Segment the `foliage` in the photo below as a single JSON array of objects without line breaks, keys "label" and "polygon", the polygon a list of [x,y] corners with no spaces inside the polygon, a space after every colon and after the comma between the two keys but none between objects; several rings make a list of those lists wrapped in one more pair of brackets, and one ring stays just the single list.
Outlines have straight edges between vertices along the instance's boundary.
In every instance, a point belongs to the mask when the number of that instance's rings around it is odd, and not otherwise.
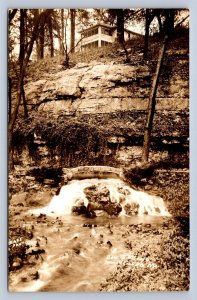
[{"label": "foliage", "polygon": [[28,244],[27,246],[26,241],[31,239],[33,237],[33,233],[25,228],[19,227],[13,227],[9,228],[9,245],[8,249],[9,253],[9,266],[10,270],[13,270],[13,265],[12,267],[13,262],[16,258],[20,258],[23,261],[25,259],[26,255],[26,251],[28,248]]},{"label": "foliage", "polygon": [[105,135],[96,127],[85,123],[73,122],[57,119],[52,122],[43,117],[39,117],[34,121],[34,126],[32,126],[32,119],[30,118],[23,122],[22,121],[14,133],[13,144],[18,151],[27,143],[29,150],[31,156],[39,160],[38,151],[38,146],[35,142],[36,137],[46,142],[47,147],[50,152],[51,158],[58,154],[61,158],[62,162],[66,162],[68,165],[73,164],[75,165],[92,161],[94,164],[95,157],[100,160],[104,159],[106,142]]},{"label": "foliage", "polygon": [[124,234],[125,238],[125,246],[130,252],[125,260],[119,262],[115,271],[111,273],[101,285],[101,290],[104,291],[121,291],[119,292],[128,291],[186,291],[189,289],[189,266],[190,262],[189,255],[189,242],[188,237],[182,236],[179,225],[175,220],[171,220],[160,225],[146,224],[131,224],[129,229]]},{"label": "foliage", "polygon": [[145,178],[149,178],[152,177],[154,169],[153,165],[146,163],[148,164],[142,164],[138,166],[138,165],[132,167],[132,168],[125,170],[124,171],[124,176],[127,182],[131,184],[133,184],[140,185],[142,180]]},{"label": "foliage", "polygon": [[[55,164],[56,168],[63,165],[71,166],[95,164],[105,164],[113,166],[117,166],[116,154],[119,144],[111,142],[110,137],[123,137],[125,146],[141,147],[143,142],[143,132],[145,116],[145,112],[135,112],[131,111],[125,112],[118,111],[110,114],[85,115],[74,117],[63,114],[54,117],[51,121],[51,116],[35,113],[25,121],[20,119],[15,130],[13,145],[15,149],[15,162],[20,162],[21,155],[28,155],[40,164],[45,156],[39,149],[46,146],[48,153],[46,158],[50,165]],[[125,172],[125,178],[132,184],[143,186],[144,184],[143,180],[145,177],[152,179],[152,171],[161,168],[169,169],[174,168],[188,168],[188,143],[187,139],[188,119],[188,114],[184,112],[163,114],[162,112],[157,112],[155,116],[155,121],[158,127],[153,130],[153,135],[151,149],[151,161],[153,165],[144,169],[134,166],[139,159],[135,156],[131,162],[124,162],[128,167]],[[176,115],[181,116],[179,124],[176,121]],[[26,151],[26,144],[28,147],[28,154]],[[178,135],[182,136],[179,140]],[[22,160],[24,163],[24,156]]]}]

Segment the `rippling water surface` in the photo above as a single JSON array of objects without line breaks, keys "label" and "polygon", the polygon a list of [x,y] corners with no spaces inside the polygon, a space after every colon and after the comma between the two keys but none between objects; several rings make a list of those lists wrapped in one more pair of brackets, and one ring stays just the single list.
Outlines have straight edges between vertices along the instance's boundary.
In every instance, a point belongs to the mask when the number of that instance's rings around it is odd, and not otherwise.
[{"label": "rippling water surface", "polygon": [[[162,222],[163,218],[170,215],[165,207],[163,200],[160,197],[152,196],[142,192],[136,191],[127,186],[120,179],[86,179],[88,180],[74,181],[70,182],[70,184],[63,186],[58,196],[54,196],[48,206],[38,209],[29,211],[32,214],[45,214],[51,217],[55,217],[62,221],[62,225],[55,225],[47,226],[44,224],[38,224],[35,228],[34,236],[47,237],[47,244],[45,239],[40,241],[44,248],[46,253],[45,257],[38,271],[39,275],[39,279],[28,282],[15,281],[12,285],[11,289],[17,291],[98,291],[101,281],[105,279],[109,273],[115,269],[119,258],[130,253],[121,242],[122,238],[121,225],[119,229],[117,224],[124,225],[147,223],[156,224]],[[122,211],[119,217],[113,217],[103,214],[93,219],[89,219],[84,216],[75,216],[71,215],[72,206],[83,199],[85,205],[89,204],[83,189],[89,186],[98,184],[108,188],[110,192],[110,197],[114,202],[121,203],[122,207]],[[124,205],[132,202],[139,203],[139,211],[138,215],[128,216],[125,212]],[[123,201],[121,200],[122,192],[125,196]]]}]

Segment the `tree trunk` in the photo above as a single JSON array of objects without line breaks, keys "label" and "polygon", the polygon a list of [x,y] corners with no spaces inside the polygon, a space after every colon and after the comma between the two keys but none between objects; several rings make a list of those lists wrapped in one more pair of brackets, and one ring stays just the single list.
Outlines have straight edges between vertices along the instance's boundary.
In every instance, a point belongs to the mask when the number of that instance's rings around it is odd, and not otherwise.
[{"label": "tree trunk", "polygon": [[16,103],[12,110],[11,119],[10,117],[8,128],[8,140],[9,160],[9,164],[11,167],[12,163],[12,148],[13,132],[18,113],[18,111],[21,100],[23,88],[23,82],[25,74],[26,69],[31,55],[34,43],[38,35],[39,26],[40,24],[44,24],[45,22],[46,17],[51,13],[47,11],[42,12],[39,16],[35,17],[35,24],[32,33],[31,39],[29,43],[25,57],[21,64],[20,73],[20,75],[18,81],[17,94]]},{"label": "tree trunk", "polygon": [[64,50],[65,52],[64,47],[61,35],[60,30],[60,28],[57,28],[57,34],[59,45],[59,51],[60,55],[64,56],[62,55],[64,55]]},{"label": "tree trunk", "polygon": [[24,23],[25,29],[25,42],[24,40],[25,46],[25,53],[27,49],[28,39],[28,24],[27,20],[28,18],[28,9],[26,9],[25,24]]},{"label": "tree trunk", "polygon": [[148,53],[148,49],[149,33],[149,25],[150,27],[149,20],[149,9],[146,9],[145,20],[145,29],[144,44],[144,54],[143,59],[146,60],[147,60]]},{"label": "tree trunk", "polygon": [[11,108],[12,106],[12,81],[10,77],[8,77],[8,120],[10,121],[11,116],[12,112]]},{"label": "tree trunk", "polygon": [[14,126],[16,121],[19,107],[21,100],[22,87],[23,81],[23,76],[21,72],[19,79],[17,91],[17,98],[15,106],[14,106],[12,111],[13,111],[10,118],[8,128],[8,142],[9,160],[9,169],[12,170],[13,168],[13,146],[12,148],[13,132]]},{"label": "tree trunk", "polygon": [[40,27],[39,32],[40,36],[39,34],[39,58],[42,59],[44,58],[44,44],[45,38],[44,40],[45,31],[45,27],[44,25],[46,24],[42,24]]},{"label": "tree trunk", "polygon": [[50,56],[53,57],[54,57],[54,48],[53,33],[53,29],[52,18],[50,15],[48,23],[49,29],[50,43]]},{"label": "tree trunk", "polygon": [[70,14],[71,26],[71,30],[70,45],[70,52],[72,53],[74,52],[75,44],[75,20],[76,10],[74,9],[70,9]]},{"label": "tree trunk", "polygon": [[163,34],[163,27],[160,14],[159,13],[155,16],[157,16],[157,18],[159,26],[159,33],[162,34]]},{"label": "tree trunk", "polygon": [[175,23],[174,25],[175,21],[175,10],[173,9],[170,10],[169,19],[169,32],[166,33],[169,35],[173,35],[174,33],[175,25],[174,27]]},{"label": "tree trunk", "polygon": [[[38,33],[36,39],[36,47],[37,59],[43,59],[44,57],[44,45],[45,37],[44,39],[45,31],[45,24],[43,23],[44,24],[40,24],[38,28]],[[34,16],[35,18],[39,18],[39,17],[43,12],[43,10],[41,9],[34,9]],[[49,14],[51,13],[51,10],[48,10]]]},{"label": "tree trunk", "polygon": [[[23,62],[25,57],[25,31],[26,9],[20,9],[20,50],[19,57],[20,69],[20,74],[23,66]],[[24,88],[23,83],[22,81],[21,88],[21,95],[23,99],[24,112],[24,116],[25,118],[28,117],[28,114],[26,102]]]},{"label": "tree trunk", "polygon": [[39,39],[36,39],[36,52],[37,60],[41,59],[40,58],[40,48]]},{"label": "tree trunk", "polygon": [[19,62],[20,62],[24,59],[25,51],[25,24],[26,14],[26,10],[24,9],[20,9],[20,47],[19,58]]},{"label": "tree trunk", "polygon": [[165,34],[169,36],[172,36],[174,32],[175,10],[173,9],[165,9],[165,13],[164,30]]},{"label": "tree trunk", "polygon": [[64,9],[61,9],[61,31],[60,46],[60,54],[63,55],[64,55],[64,47],[65,35],[64,31],[65,32],[64,16]]},{"label": "tree trunk", "polygon": [[23,101],[24,113],[24,117],[27,118],[28,118],[28,112],[26,99],[25,94],[24,85],[22,82],[22,89],[21,93]]},{"label": "tree trunk", "polygon": [[12,9],[14,10],[9,10],[8,18],[9,20],[9,26],[11,22],[12,21],[16,14],[18,9]]},{"label": "tree trunk", "polygon": [[158,61],[157,63],[156,72],[153,81],[150,94],[148,106],[148,114],[147,119],[144,136],[143,150],[142,155],[142,163],[147,163],[148,161],[150,144],[151,134],[153,122],[154,115],[156,102],[156,96],[159,79],[160,74],[165,52],[167,41],[167,36],[165,36],[159,55]]},{"label": "tree trunk", "polygon": [[[43,28],[41,28],[41,25],[38,26],[38,31],[36,39],[36,48],[37,60],[42,59],[44,56],[44,50],[41,49],[44,47],[44,36],[43,38],[40,36],[44,34],[44,25],[42,26]],[[41,9],[34,9],[33,12],[35,20],[37,18],[39,18],[39,16],[42,12],[41,13]]]},{"label": "tree trunk", "polygon": [[67,68],[69,68],[69,55],[67,47],[67,43],[65,49],[65,55],[64,66]]},{"label": "tree trunk", "polygon": [[123,9],[116,9],[117,19],[117,39],[118,43],[122,44],[123,42],[124,44],[124,13]]},{"label": "tree trunk", "polygon": [[61,37],[63,42],[65,38],[64,35],[64,30],[65,32],[64,25],[64,9],[61,9]]}]

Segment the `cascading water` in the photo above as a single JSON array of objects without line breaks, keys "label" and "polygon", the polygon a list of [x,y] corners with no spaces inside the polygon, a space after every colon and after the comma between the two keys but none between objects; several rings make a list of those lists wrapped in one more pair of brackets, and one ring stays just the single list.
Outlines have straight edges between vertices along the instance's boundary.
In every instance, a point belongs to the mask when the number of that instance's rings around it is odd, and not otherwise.
[{"label": "cascading water", "polygon": [[[47,241],[44,247],[45,251],[44,258],[41,262],[36,274],[38,278],[27,280],[33,275],[25,269],[16,276],[14,281],[10,285],[10,291],[98,291],[101,281],[105,279],[116,267],[119,260],[122,261],[124,257],[134,257],[131,251],[124,246],[125,240],[123,232],[127,232],[127,226],[141,226],[140,224],[160,223],[161,218],[171,216],[165,206],[162,198],[132,189],[120,179],[94,179],[73,180],[61,188],[59,195],[53,197],[51,201],[46,207],[30,210],[28,215],[35,216],[34,229],[34,236],[47,237]],[[138,227],[133,227],[132,232],[132,239],[138,240],[139,236],[135,228]],[[27,250],[35,253],[39,248],[33,247],[33,250]],[[92,219],[86,217],[91,216],[97,217]],[[42,216],[44,219],[41,223]]]},{"label": "cascading water", "polygon": [[[62,187],[59,195],[53,197],[48,206],[40,209],[32,210],[31,213],[40,214],[40,213],[53,216],[55,215],[60,216],[72,214],[74,208],[79,208],[83,207],[87,209],[88,205],[92,204],[93,209],[96,213],[105,210],[106,205],[110,203],[112,209],[107,210],[108,214],[113,215],[113,213],[120,216],[125,215],[136,215],[141,216],[145,215],[154,216],[171,216],[167,210],[161,197],[150,195],[144,192],[135,190],[126,185],[121,179],[85,179],[83,180],[74,180]],[[113,204],[115,206],[119,205],[119,211],[113,209]],[[76,210],[81,214],[80,213],[80,209]],[[94,198],[92,201],[90,197]],[[85,209],[81,211],[85,211]]]}]

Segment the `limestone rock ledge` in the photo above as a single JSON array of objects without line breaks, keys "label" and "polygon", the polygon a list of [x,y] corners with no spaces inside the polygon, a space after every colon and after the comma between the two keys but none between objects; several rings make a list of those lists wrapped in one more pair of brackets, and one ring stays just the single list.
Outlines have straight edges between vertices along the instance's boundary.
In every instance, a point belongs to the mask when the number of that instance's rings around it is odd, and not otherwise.
[{"label": "limestone rock ledge", "polygon": [[[122,111],[129,110],[146,110],[150,89],[152,77],[148,65],[137,66],[118,64],[104,64],[93,62],[89,64],[78,64],[73,68],[61,71],[55,74],[48,75],[47,79],[42,79],[36,82],[28,83],[25,87],[26,97],[29,105],[36,105],[40,111],[52,111],[55,113],[63,112],[69,115],[99,113],[109,113],[118,110]],[[179,110],[188,109],[189,105],[188,101],[189,95],[189,84],[185,76],[181,77],[181,71],[177,76],[177,65],[174,69],[171,65],[170,75],[168,73],[168,82],[165,84],[162,77],[158,89],[156,109]],[[188,66],[185,61],[185,65],[180,67],[187,70]]]}]

